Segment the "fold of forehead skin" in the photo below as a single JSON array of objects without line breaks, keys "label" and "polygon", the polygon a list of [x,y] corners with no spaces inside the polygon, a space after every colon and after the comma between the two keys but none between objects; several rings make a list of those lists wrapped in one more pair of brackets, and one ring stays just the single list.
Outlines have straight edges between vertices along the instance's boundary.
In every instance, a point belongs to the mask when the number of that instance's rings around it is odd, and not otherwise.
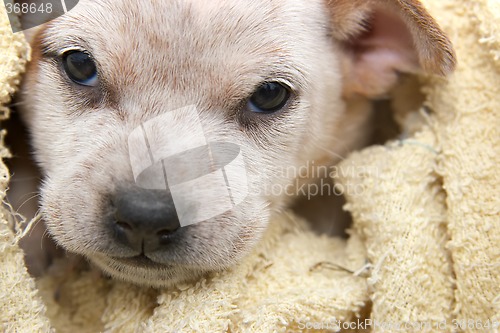
[{"label": "fold of forehead skin", "polygon": [[82,0],[78,6],[67,14],[53,22],[46,30],[42,41],[46,50],[56,54],[73,47],[88,50],[93,56],[107,85],[115,90],[117,96],[125,96],[146,90],[151,92],[165,90],[187,94],[195,102],[203,98],[226,108],[228,101],[240,100],[248,96],[261,81],[279,79],[297,90],[307,85],[311,64],[319,52],[318,39],[324,36],[324,43],[328,42],[325,15],[321,1],[266,1],[220,0],[211,2],[188,0],[147,2],[127,1],[99,1],[91,2]]}]

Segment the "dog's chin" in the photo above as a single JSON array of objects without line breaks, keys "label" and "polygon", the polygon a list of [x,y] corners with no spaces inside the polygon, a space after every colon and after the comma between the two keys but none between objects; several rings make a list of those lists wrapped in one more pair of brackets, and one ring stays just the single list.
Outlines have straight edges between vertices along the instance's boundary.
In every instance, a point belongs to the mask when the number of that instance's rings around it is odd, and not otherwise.
[{"label": "dog's chin", "polygon": [[139,285],[150,287],[159,288],[171,287],[177,284],[192,281],[199,278],[208,271],[201,268],[186,267],[181,265],[171,265],[158,263],[144,256],[140,256],[125,258],[116,258],[107,256],[103,254],[92,254],[94,255],[86,257],[105,273],[113,278]]}]

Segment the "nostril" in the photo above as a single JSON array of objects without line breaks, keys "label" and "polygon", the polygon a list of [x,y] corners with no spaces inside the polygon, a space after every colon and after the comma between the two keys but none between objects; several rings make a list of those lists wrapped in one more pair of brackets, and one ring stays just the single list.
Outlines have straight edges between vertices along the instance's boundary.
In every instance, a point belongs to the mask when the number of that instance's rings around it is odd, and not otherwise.
[{"label": "nostril", "polygon": [[117,240],[122,244],[127,246],[135,251],[142,251],[143,238],[143,234],[136,229],[133,224],[115,218],[111,225],[112,230],[115,238]]},{"label": "nostril", "polygon": [[157,236],[161,237],[159,238],[167,237],[171,235],[175,232],[175,230],[167,229],[162,229],[157,232]]},{"label": "nostril", "polygon": [[132,231],[133,229],[131,225],[125,222],[119,221],[117,221],[115,222],[118,227],[125,231]]},{"label": "nostril", "polygon": [[160,229],[156,234],[158,237],[158,241],[160,245],[165,245],[170,243],[172,238],[172,235],[175,234],[176,230],[166,229]]}]

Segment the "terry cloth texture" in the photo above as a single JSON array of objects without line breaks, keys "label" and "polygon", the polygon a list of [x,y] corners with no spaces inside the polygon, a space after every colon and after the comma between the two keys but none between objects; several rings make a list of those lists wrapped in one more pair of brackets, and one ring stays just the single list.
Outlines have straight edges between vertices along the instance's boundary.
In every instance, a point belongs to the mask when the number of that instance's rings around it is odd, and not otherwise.
[{"label": "terry cloth texture", "polygon": [[[453,323],[466,324],[463,331],[476,332],[479,324],[500,322],[500,182],[498,168],[500,161],[500,3],[496,0],[424,0],[425,4],[451,37],[457,52],[459,64],[456,72],[450,79],[420,78],[426,102],[424,108],[415,111],[408,101],[408,90],[395,97],[394,106],[407,138],[354,153],[338,167],[338,185],[344,192],[348,201],[346,208],[353,214],[354,224],[349,241],[318,236],[309,230],[306,222],[286,213],[274,217],[262,242],[241,264],[227,271],[211,275],[197,282],[166,290],[151,290],[103,278],[92,272],[66,271],[62,262],[59,267],[60,275],[48,275],[35,282],[26,271],[10,211],[7,207],[0,208],[0,330],[8,332],[188,332],[299,332],[311,327],[311,331],[335,330],[337,319],[347,323],[367,318],[382,325],[399,324],[420,324],[429,331],[452,332]],[[28,56],[28,48],[21,34],[12,35],[4,8],[0,5],[0,103],[6,105],[17,87]],[[9,179],[9,170],[0,162],[0,194],[4,199]],[[422,331],[421,327],[407,326],[403,331]],[[388,326],[372,326],[370,331],[379,332]],[[423,120],[417,129],[414,121],[420,113]],[[0,143],[2,159],[9,155]],[[0,110],[4,118],[8,111],[3,105]],[[448,326],[440,330],[434,326],[443,323]],[[369,270],[363,270],[368,258]]]},{"label": "terry cloth texture", "polygon": [[341,184],[358,184],[358,191],[352,195],[347,194],[347,208],[354,216],[355,226],[366,246],[369,259],[375,267],[368,280],[373,303],[371,319],[383,322],[434,323],[446,321],[450,332],[454,321],[458,324],[465,324],[465,331],[479,331],[481,325],[500,321],[500,176],[498,167],[500,163],[500,3],[496,1],[481,1],[429,0],[424,2],[453,40],[458,58],[458,67],[454,75],[447,81],[434,78],[423,79],[426,99],[426,125],[415,136],[380,147],[372,147],[353,155],[340,166],[346,170],[355,170],[361,166],[365,167],[361,173],[341,175]]},{"label": "terry cloth texture", "polygon": [[[16,238],[12,232],[13,224],[13,219],[7,207],[0,207],[0,330],[15,332],[50,332],[50,324],[48,318],[43,315],[45,307],[42,300],[37,294],[35,282],[29,275],[24,265],[23,254],[16,244]],[[0,12],[0,120],[6,119],[10,113],[5,105],[10,102],[13,95],[20,82],[20,76],[23,71],[29,56],[28,46],[22,34],[13,34],[2,2]],[[0,160],[0,196],[2,203],[6,195],[10,175],[4,163]],[[3,141],[5,132],[3,129],[0,133],[0,155],[1,159],[9,157],[9,153],[4,147]]]}]

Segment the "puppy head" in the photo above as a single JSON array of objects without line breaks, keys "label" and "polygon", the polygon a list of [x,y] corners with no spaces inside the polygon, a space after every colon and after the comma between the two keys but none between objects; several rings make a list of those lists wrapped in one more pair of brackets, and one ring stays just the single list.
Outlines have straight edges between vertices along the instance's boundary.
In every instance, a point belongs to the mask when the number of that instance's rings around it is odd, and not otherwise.
[{"label": "puppy head", "polygon": [[[350,1],[330,1],[282,0],[264,1],[222,0],[207,2],[188,0],[146,2],[99,0],[82,0],[73,10],[38,29],[32,38],[33,60],[26,75],[23,91],[26,106],[23,112],[32,135],[35,155],[45,174],[41,204],[49,232],[62,247],[85,256],[113,276],[140,284],[164,286],[232,265],[249,252],[265,230],[271,211],[280,208],[294,179],[283,170],[302,166],[307,161],[334,161],[320,147],[327,147],[340,155],[358,145],[369,110],[365,108],[346,109],[346,100],[383,93],[393,85],[397,71],[427,70],[445,72],[452,68],[453,58],[449,44],[433,21],[415,1],[363,1],[356,6]],[[210,165],[205,173],[215,172],[234,160],[239,160],[239,173],[219,173],[231,190],[242,198],[229,209],[181,228],[170,228],[171,221],[181,219],[174,212],[198,210],[196,200],[176,202],[173,188],[160,192],[155,187],[160,179],[172,181],[162,167],[148,186],[139,186],[134,162],[152,165],[165,162],[153,156],[155,151],[164,149],[162,158],[186,147],[202,147],[204,143],[217,143],[198,154],[195,165]],[[205,207],[218,199],[213,189],[220,185],[221,178],[211,177],[190,187]],[[172,163],[174,172],[187,182],[196,180],[193,174],[201,176],[200,167],[193,173],[182,158]],[[399,35],[386,27],[386,22],[393,22],[403,29]],[[149,148],[134,159],[131,152],[142,145]],[[214,163],[214,151],[220,148],[224,162]],[[160,202],[174,202],[175,209]],[[131,141],[135,132],[140,139]]]}]

